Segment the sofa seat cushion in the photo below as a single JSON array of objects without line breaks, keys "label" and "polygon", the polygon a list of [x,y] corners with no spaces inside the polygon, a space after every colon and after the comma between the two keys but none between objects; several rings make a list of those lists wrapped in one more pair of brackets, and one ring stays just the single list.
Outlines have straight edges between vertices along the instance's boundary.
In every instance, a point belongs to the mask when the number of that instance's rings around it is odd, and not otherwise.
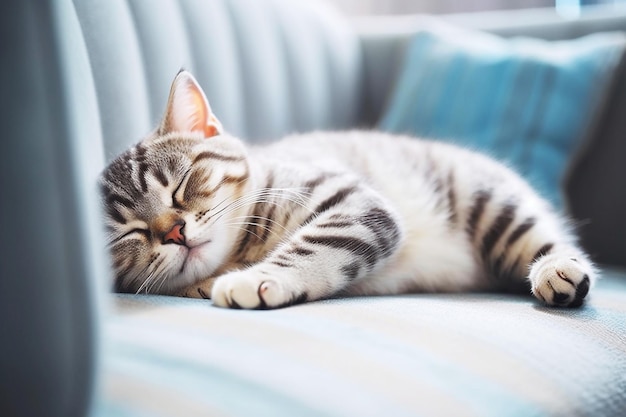
[{"label": "sofa seat cushion", "polygon": [[206,301],[157,296],[114,295],[115,312],[106,322],[101,387],[95,416],[167,415],[294,416],[377,416],[381,415],[476,416],[564,416],[581,415],[610,416],[626,409],[626,272],[607,271],[583,309],[548,309],[535,304],[529,297],[492,294],[432,294],[328,300],[274,311],[225,310],[213,307]]}]

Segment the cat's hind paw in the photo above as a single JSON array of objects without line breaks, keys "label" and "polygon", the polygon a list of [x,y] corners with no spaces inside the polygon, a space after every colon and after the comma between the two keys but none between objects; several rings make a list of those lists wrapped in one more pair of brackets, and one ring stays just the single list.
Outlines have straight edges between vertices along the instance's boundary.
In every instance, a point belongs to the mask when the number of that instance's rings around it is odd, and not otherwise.
[{"label": "cat's hind paw", "polygon": [[556,255],[547,255],[538,260],[531,268],[529,277],[531,284],[531,289],[534,296],[541,301],[549,306],[572,307],[580,307],[588,293],[593,283],[595,273],[587,263],[576,258],[563,257]]},{"label": "cat's hind paw", "polygon": [[280,280],[268,275],[252,270],[245,270],[226,274],[218,278],[213,288],[211,297],[215,306],[239,309],[269,309],[278,308],[306,301],[306,298],[300,297],[295,297],[283,284]]}]

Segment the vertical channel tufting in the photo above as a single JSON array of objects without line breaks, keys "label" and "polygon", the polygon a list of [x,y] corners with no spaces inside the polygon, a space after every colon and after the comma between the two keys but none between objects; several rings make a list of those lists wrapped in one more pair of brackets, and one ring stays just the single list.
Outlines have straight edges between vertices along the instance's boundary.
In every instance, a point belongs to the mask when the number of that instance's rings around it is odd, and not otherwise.
[{"label": "vertical channel tufting", "polygon": [[193,70],[194,66],[190,49],[187,26],[184,17],[177,0],[160,0],[155,8],[155,2],[150,0],[128,0],[130,8],[134,21],[144,65],[144,71],[150,103],[151,127],[155,126],[162,116],[166,103],[171,81],[181,67]]},{"label": "vertical channel tufting", "polygon": [[[296,104],[296,96],[294,93],[293,75],[286,51],[284,37],[291,35],[285,31],[283,26],[285,22],[279,20],[279,10],[281,10],[281,0],[268,0],[270,6],[265,9],[269,11],[267,20],[271,35],[272,48],[275,53],[276,63],[281,69],[282,78],[276,81],[280,86],[279,91],[281,95],[280,100],[281,109],[279,109],[282,117],[280,129],[271,136],[275,137],[282,136],[283,132],[291,133],[298,130],[298,116]],[[265,92],[270,98],[274,94],[274,90],[270,84]],[[287,8],[282,10],[292,10]]]},{"label": "vertical channel tufting", "polygon": [[324,126],[329,119],[331,110],[328,104],[331,100],[330,91],[325,87],[330,84],[328,66],[323,65],[325,59],[323,46],[313,32],[309,30],[293,30],[292,27],[305,28],[312,25],[311,21],[314,16],[294,10],[293,8],[275,7],[276,13],[278,36],[282,46],[288,75],[288,88],[290,96],[293,130],[302,131],[309,131]]},{"label": "vertical channel tufting", "polygon": [[288,130],[288,124],[289,109],[287,108],[286,73],[281,57],[275,31],[272,26],[271,14],[273,10],[270,2],[252,2],[245,0],[232,0],[227,2],[237,37],[239,50],[241,51],[241,65],[243,85],[245,89],[247,122],[249,126],[248,135],[250,139],[260,140],[276,138]]},{"label": "vertical channel tufting", "polygon": [[295,5],[284,0],[273,0],[274,9],[273,13],[277,16],[286,58],[291,64],[290,68],[293,72],[292,98],[293,102],[295,130],[306,131],[317,129],[342,129],[356,126],[360,103],[359,96],[361,80],[361,67],[360,46],[354,33],[345,20],[332,8],[324,2],[301,2]]},{"label": "vertical channel tufting", "polygon": [[358,41],[348,24],[337,12],[323,2],[316,10],[316,21],[315,33],[326,50],[325,63],[328,67],[330,83],[325,87],[330,93],[330,99],[328,103],[331,110],[330,118],[327,122],[330,127],[342,129],[352,127],[357,123],[358,115],[360,109],[359,88],[361,84],[361,57]]},{"label": "vertical channel tufting", "polygon": [[192,70],[204,88],[214,110],[228,131],[245,139],[256,141],[277,138],[291,132],[356,127],[359,108],[360,52],[358,40],[345,21],[327,6],[316,2],[295,2],[287,0],[165,0],[157,2],[146,0],[109,1],[105,0],[74,0],[89,51],[101,109],[107,159],[110,159],[149,132],[161,116],[173,76],[182,67]]},{"label": "vertical channel tufting", "polygon": [[110,160],[144,135],[151,127],[147,89],[145,82],[143,64],[137,37],[126,1],[73,0],[88,50],[95,83],[101,117],[106,160]]},{"label": "vertical channel tufting", "polygon": [[227,131],[242,138],[247,138],[246,111],[245,107],[244,86],[242,79],[242,67],[232,21],[223,1],[187,0],[181,0],[180,5],[187,24],[190,46],[195,64],[195,75],[205,91],[210,102],[212,109],[221,121]]},{"label": "vertical channel tufting", "polygon": [[[240,52],[249,127],[248,137],[258,139],[273,138],[292,131],[345,128],[355,125],[359,99],[357,93],[360,80],[360,63],[359,46],[355,35],[339,17],[326,6],[313,3],[297,3],[280,0],[257,1],[253,3],[242,0],[227,1],[234,22]],[[290,69],[298,72],[290,75]]]}]

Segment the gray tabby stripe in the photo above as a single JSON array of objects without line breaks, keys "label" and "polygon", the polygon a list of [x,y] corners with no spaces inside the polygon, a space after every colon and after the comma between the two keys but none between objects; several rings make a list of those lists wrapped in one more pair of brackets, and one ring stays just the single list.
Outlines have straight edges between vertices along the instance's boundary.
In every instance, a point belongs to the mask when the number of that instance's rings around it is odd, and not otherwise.
[{"label": "gray tabby stripe", "polygon": [[480,190],[474,193],[475,196],[474,203],[470,212],[467,222],[466,230],[471,241],[473,241],[475,234],[477,225],[480,220],[482,216],[487,202],[491,199],[492,195],[491,191],[484,190]]},{"label": "gray tabby stripe", "polygon": [[447,194],[448,200],[449,214],[448,218],[449,222],[453,224],[457,222],[456,201],[456,194],[454,190],[455,183],[453,171],[451,170],[448,177],[448,190]]},{"label": "gray tabby stripe", "polygon": [[280,267],[289,268],[294,266],[294,265],[290,263],[286,263],[279,261],[271,261],[271,263]]},{"label": "gray tabby stripe", "polygon": [[270,234],[275,223],[274,218],[274,213],[276,209],[276,205],[272,205],[269,209],[268,213],[265,217],[265,223],[263,227],[264,229],[263,236],[262,234],[261,238],[262,241],[266,241]]},{"label": "gray tabby stripe", "polygon": [[376,262],[379,256],[377,248],[360,239],[347,236],[334,236],[330,235],[318,236],[307,236],[302,237],[303,240],[308,243],[325,246],[333,248],[347,250],[357,255],[362,257],[369,267],[372,267]]},{"label": "gray tabby stripe", "polygon": [[[262,213],[263,209],[269,203],[263,203],[257,202],[254,207],[253,213],[249,216],[246,219],[247,226],[243,237],[236,252],[235,251],[235,256],[241,256],[244,252],[252,237],[256,234],[255,231],[258,225],[255,220],[262,217]],[[274,181],[274,176],[272,172],[270,172],[267,179],[266,185],[263,189],[272,189]],[[248,174],[246,173],[246,179]]]},{"label": "gray tabby stripe", "polygon": [[169,183],[168,179],[164,173],[161,168],[157,167],[153,168],[153,173],[155,177],[163,187],[167,187]]},{"label": "gray tabby stripe", "polygon": [[208,151],[204,151],[196,156],[193,162],[195,163],[201,160],[209,159],[213,159],[221,161],[234,162],[242,161],[246,158],[240,157],[236,157],[224,155],[213,152]]},{"label": "gray tabby stripe", "polygon": [[340,269],[342,273],[348,281],[354,281],[358,276],[360,271],[361,265],[359,262],[352,262],[351,264],[345,265]]},{"label": "gray tabby stripe", "polygon": [[397,224],[385,210],[378,208],[372,208],[360,219],[361,223],[365,226],[376,236],[376,240],[383,255],[388,255],[395,247],[398,243],[400,232]]},{"label": "gray tabby stripe", "polygon": [[331,174],[325,173],[316,178],[305,183],[303,186],[307,188],[309,193],[313,192],[317,187],[330,178],[336,176],[335,174]]},{"label": "gray tabby stripe", "polygon": [[326,211],[344,201],[350,194],[354,193],[357,188],[354,186],[346,187],[339,190],[333,195],[322,202],[314,209],[312,213],[302,224],[306,224],[311,221],[321,213]]},{"label": "gray tabby stripe", "polygon": [[547,243],[540,248],[532,258],[532,262],[534,262],[540,258],[548,254],[552,249],[554,245],[551,243]]},{"label": "gray tabby stripe", "polygon": [[507,204],[503,208],[501,212],[495,220],[483,238],[482,251],[482,255],[483,259],[487,259],[496,243],[497,243],[514,219],[517,207],[511,204]]},{"label": "gray tabby stripe", "polygon": [[506,246],[509,247],[512,245],[535,225],[536,221],[535,217],[530,217],[526,219],[525,218],[524,222],[519,225],[511,234],[507,240]]},{"label": "gray tabby stripe", "polygon": [[320,228],[345,228],[350,227],[355,225],[355,223],[354,222],[346,221],[330,221],[315,225]]},{"label": "gray tabby stripe", "polygon": [[288,250],[287,253],[291,254],[295,254],[301,256],[306,256],[314,254],[315,252],[311,250],[298,246]]}]

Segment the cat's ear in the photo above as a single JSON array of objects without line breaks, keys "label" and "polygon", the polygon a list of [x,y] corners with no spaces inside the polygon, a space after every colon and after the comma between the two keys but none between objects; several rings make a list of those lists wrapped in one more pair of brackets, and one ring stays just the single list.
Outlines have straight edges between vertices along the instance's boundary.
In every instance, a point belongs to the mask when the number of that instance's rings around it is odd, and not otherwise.
[{"label": "cat's ear", "polygon": [[223,133],[223,127],[217,118],[213,115],[208,101],[202,89],[191,73],[181,70],[175,78],[172,84],[168,101],[165,115],[158,130],[160,135],[176,132],[194,132],[203,133],[206,138],[212,137]]}]

